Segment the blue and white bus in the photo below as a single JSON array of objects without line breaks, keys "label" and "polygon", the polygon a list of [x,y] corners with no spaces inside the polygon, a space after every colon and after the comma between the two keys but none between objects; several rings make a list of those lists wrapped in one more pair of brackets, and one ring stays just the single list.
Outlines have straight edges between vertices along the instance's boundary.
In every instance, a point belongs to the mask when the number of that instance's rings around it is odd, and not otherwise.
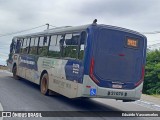
[{"label": "blue and white bus", "polygon": [[142,92],[144,75],[144,71],[146,55],[147,40],[145,36],[137,32],[127,29],[114,26],[105,25],[93,23],[95,24],[92,24],[74,27],[62,27],[51,29],[46,30],[42,32],[18,36],[15,36],[12,41],[10,53],[10,57],[8,61],[8,66],[13,75],[16,79],[20,78],[24,78],[39,85],[41,93],[45,95],[49,94],[50,92],[54,93],[58,93],[65,96],[70,98],[85,97],[107,98],[126,101],[130,101],[139,100],[141,96]]}]

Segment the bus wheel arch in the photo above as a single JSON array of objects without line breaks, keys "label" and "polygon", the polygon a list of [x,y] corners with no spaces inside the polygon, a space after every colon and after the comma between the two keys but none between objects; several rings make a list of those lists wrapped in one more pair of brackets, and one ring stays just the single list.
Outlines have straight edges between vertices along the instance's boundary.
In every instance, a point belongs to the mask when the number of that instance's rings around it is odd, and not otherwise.
[{"label": "bus wheel arch", "polygon": [[48,95],[49,91],[48,87],[49,83],[49,80],[48,73],[45,69],[41,74],[40,81],[40,90],[42,94],[47,95]]}]

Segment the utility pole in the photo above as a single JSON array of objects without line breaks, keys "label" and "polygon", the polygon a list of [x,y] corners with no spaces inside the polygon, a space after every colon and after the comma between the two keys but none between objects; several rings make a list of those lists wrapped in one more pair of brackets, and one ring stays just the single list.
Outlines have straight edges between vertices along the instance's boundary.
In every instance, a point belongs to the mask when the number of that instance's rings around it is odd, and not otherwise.
[{"label": "utility pole", "polygon": [[46,23],[47,27],[47,29],[49,29],[49,25],[50,24]]}]

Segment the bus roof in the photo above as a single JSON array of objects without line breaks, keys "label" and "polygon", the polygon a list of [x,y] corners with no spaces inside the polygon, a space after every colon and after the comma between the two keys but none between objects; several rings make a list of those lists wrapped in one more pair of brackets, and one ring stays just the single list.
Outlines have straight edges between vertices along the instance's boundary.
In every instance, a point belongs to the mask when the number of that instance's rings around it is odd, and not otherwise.
[{"label": "bus roof", "polygon": [[86,30],[88,28],[92,26],[96,26],[98,29],[99,27],[103,28],[115,30],[122,31],[138,35],[144,37],[145,37],[145,36],[138,32],[124,28],[115,26],[100,24],[94,25],[96,24],[87,24],[89,25],[74,26],[70,26],[58,27],[51,29],[45,30],[41,32],[34,33],[28,34],[17,36],[13,37],[16,38],[24,38],[34,36],[36,37],[37,36],[47,35],[56,34],[64,33],[75,32]]},{"label": "bus roof", "polygon": [[16,38],[23,38],[33,36],[40,36],[45,34],[49,35],[54,33],[58,34],[59,33],[69,32],[76,31],[81,31],[86,29],[91,25],[83,25],[81,26],[73,26],[75,27],[70,26],[58,27],[50,29],[47,30],[47,29],[41,32],[34,33],[28,34],[17,36],[13,37]]}]

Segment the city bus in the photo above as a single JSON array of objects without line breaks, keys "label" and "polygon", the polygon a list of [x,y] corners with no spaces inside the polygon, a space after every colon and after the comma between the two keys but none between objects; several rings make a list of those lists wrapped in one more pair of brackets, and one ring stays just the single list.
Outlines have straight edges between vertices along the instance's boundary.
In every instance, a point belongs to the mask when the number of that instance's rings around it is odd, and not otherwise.
[{"label": "city bus", "polygon": [[113,26],[101,24],[93,23],[93,24],[77,26],[73,27],[69,26],[50,29],[41,32],[24,35],[17,36],[13,37],[12,42],[10,48],[10,53],[8,61],[8,69],[12,72],[15,79],[23,78],[28,80],[40,86],[40,92],[45,95],[47,95],[51,93],[60,94],[69,98],[104,98],[120,100],[127,102],[138,100],[140,99],[142,92],[145,69],[146,50],[147,44],[147,38],[143,35],[138,32],[124,28]]}]

